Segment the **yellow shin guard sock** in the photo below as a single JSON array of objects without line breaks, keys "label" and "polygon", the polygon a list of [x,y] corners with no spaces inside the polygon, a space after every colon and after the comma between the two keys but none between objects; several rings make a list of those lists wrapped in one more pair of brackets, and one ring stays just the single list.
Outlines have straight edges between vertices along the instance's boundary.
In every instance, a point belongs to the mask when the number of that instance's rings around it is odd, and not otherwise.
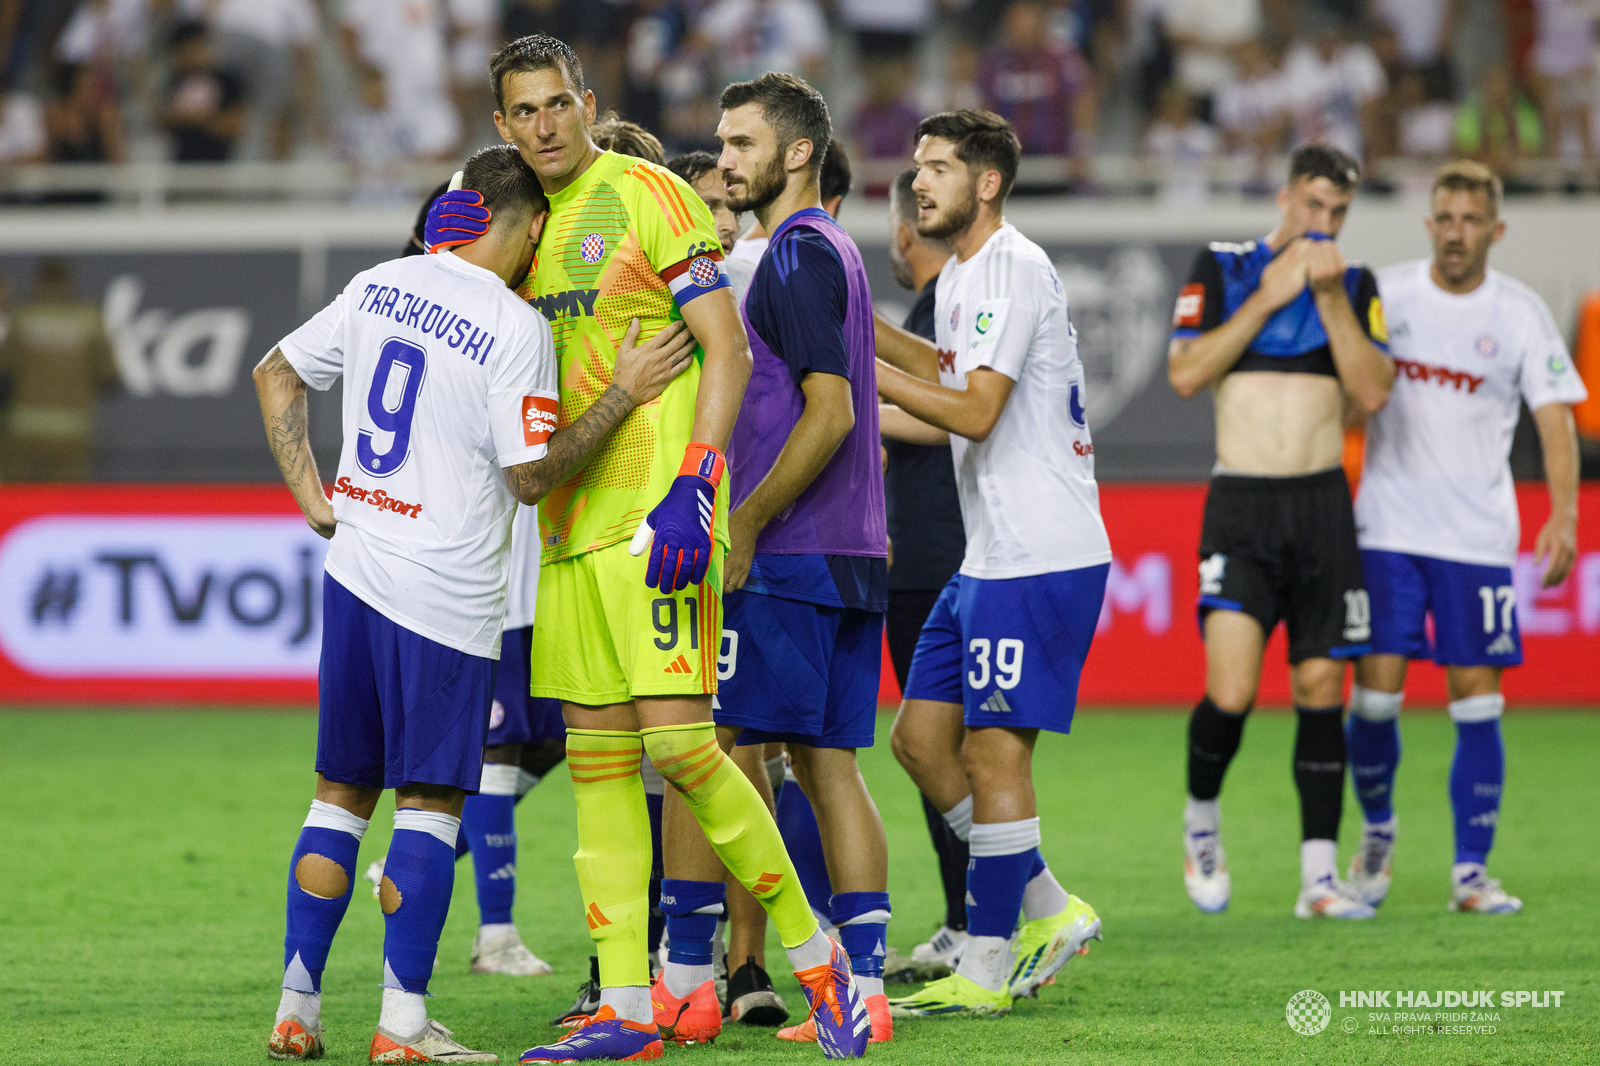
[{"label": "yellow shin guard sock", "polygon": [[648,933],[651,844],[649,817],[639,766],[643,748],[639,733],[568,729],[567,758],[575,795],[579,844],[574,861],[591,936],[597,947],[602,987],[649,986]]},{"label": "yellow shin guard sock", "polygon": [[771,814],[753,785],[721,750],[711,722],[644,729],[641,734],[650,759],[664,780],[682,795],[723,863],[768,911],[785,947],[793,948],[807,941],[819,928]]}]

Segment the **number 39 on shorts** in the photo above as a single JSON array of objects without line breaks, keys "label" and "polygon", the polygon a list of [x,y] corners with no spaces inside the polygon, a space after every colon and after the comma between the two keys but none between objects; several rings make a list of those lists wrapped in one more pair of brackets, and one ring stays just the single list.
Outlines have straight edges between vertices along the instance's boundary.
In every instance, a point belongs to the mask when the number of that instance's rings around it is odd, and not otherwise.
[{"label": "number 39 on shorts", "polygon": [[[1015,688],[1021,681],[1025,648],[1022,639],[1002,638],[992,644],[989,638],[972,638],[967,649],[974,665],[965,676],[969,688],[980,691],[988,687],[992,678],[995,685],[1006,690]],[[993,658],[991,671],[991,651]]]}]

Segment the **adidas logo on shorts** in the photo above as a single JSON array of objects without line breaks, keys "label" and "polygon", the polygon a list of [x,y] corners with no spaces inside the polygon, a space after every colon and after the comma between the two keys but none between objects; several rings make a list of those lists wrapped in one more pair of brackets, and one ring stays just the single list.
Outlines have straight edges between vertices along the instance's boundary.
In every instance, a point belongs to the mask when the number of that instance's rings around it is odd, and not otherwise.
[{"label": "adidas logo on shorts", "polygon": [[980,705],[981,709],[990,713],[1011,713],[1013,709],[1006,700],[1002,692],[996,691],[991,697]]},{"label": "adidas logo on shorts", "polygon": [[1510,655],[1516,652],[1516,644],[1510,632],[1502,632],[1485,650],[1485,655]]}]

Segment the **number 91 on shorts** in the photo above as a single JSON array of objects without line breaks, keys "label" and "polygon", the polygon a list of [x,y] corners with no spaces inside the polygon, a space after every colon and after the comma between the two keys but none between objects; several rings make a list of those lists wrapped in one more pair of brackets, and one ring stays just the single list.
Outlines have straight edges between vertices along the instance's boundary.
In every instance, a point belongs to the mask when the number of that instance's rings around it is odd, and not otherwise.
[{"label": "number 91 on shorts", "polygon": [[1070,732],[1079,679],[1100,614],[1109,565],[1101,565],[1004,580],[973,578],[958,574],[946,585],[921,632],[905,688],[905,698],[962,704],[966,726],[1044,729],[1064,733]]}]

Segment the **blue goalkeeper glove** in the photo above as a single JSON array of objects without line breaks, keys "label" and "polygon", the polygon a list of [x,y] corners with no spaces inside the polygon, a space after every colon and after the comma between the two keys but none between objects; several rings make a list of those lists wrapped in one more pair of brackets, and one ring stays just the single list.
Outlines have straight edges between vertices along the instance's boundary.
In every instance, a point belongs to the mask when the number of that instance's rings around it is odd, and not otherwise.
[{"label": "blue goalkeeper glove", "polygon": [[725,469],[725,457],[711,445],[690,443],[678,474],[662,501],[642,520],[630,546],[630,554],[637,556],[650,549],[645,583],[667,595],[704,581],[712,551],[712,531],[716,494]]},{"label": "blue goalkeeper glove", "polygon": [[430,253],[473,242],[487,233],[491,219],[491,211],[484,206],[481,192],[467,190],[451,190],[440,195],[429,208],[425,224],[424,241]]}]

